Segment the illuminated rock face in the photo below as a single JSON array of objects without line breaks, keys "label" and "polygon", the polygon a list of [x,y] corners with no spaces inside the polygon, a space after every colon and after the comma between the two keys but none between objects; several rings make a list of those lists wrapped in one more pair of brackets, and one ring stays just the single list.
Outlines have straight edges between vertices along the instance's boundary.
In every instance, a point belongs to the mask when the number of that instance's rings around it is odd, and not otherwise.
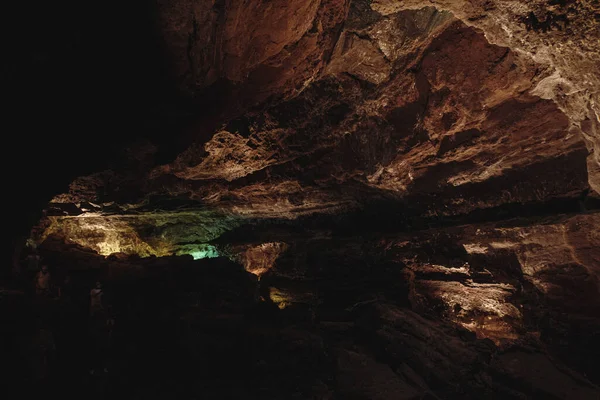
[{"label": "illuminated rock face", "polygon": [[[518,346],[547,347],[549,353],[600,383],[588,350],[597,348],[600,308],[600,220],[598,216],[598,92],[600,86],[597,7],[591,2],[551,2],[549,13],[541,15],[542,2],[436,2],[381,0],[214,1],[160,0],[160,25],[180,90],[202,96],[224,86],[226,100],[198,133],[198,139],[168,164],[102,172],[75,180],[68,191],[55,197],[34,236],[40,242],[49,237],[92,250],[104,256],[116,253],[144,256],[190,255],[195,259],[226,256],[259,278],[263,287],[256,297],[287,311],[304,305],[334,319],[370,303],[383,329],[368,332],[377,342],[405,355],[427,360],[412,366],[430,380],[449,386],[456,377],[449,365],[465,356],[464,365],[479,365],[478,354],[490,355],[475,345],[457,345],[457,335],[482,340],[490,348],[511,351]],[[344,350],[340,353],[345,377],[358,373],[360,365],[371,365],[386,377],[390,371],[366,355]],[[508,356],[486,364],[509,375],[518,374]],[[425,373],[439,362],[447,367],[438,378]],[[438,332],[440,344],[424,332]],[[532,361],[520,352],[517,358],[525,364]],[[409,330],[410,344],[401,341]],[[139,150],[152,155],[151,146]]]},{"label": "illuminated rock face", "polygon": [[242,86],[233,90],[237,98],[231,101],[234,105],[244,101],[259,102],[276,93],[294,94],[318,74],[325,64],[345,19],[349,3],[344,0],[305,0],[293,1],[277,0],[272,2],[242,1],[236,0],[199,2],[187,0],[159,0],[158,5],[160,29],[173,62],[173,74],[179,82],[179,89],[192,93],[221,80],[232,81]]},{"label": "illuminated rock face", "polygon": [[50,235],[64,238],[66,242],[89,248],[105,256],[115,253],[135,254],[144,257],[189,254],[195,258],[216,257],[218,252],[207,243],[239,224],[238,220],[226,215],[198,210],[174,213],[146,213],[139,215],[93,215],[86,213],[79,216],[49,217],[48,225],[38,240],[42,241]]},{"label": "illuminated rock face", "polygon": [[[381,13],[360,1],[339,9],[337,17],[347,21],[329,52],[327,66],[316,67],[315,74],[295,96],[267,104],[258,111],[250,111],[223,124],[206,142],[192,145],[172,163],[139,171],[108,171],[74,181],[70,192],[56,197],[54,203],[74,216],[53,223],[49,230],[106,254],[118,251],[150,256],[187,252],[186,246],[203,245],[241,223],[263,220],[291,220],[315,214],[338,214],[359,209],[383,198],[396,203],[408,218],[458,216],[509,205],[561,202],[576,204],[590,189],[589,153],[583,136],[573,130],[568,116],[553,102],[535,95],[536,82],[540,79],[538,65],[528,57],[504,47],[489,44],[484,35],[444,12],[431,8]],[[268,31],[294,42],[313,35],[305,23],[288,21],[285,31]],[[265,35],[256,34],[233,46],[250,52],[259,47],[269,54],[257,55],[255,67],[281,48],[264,48],[254,42]],[[302,6],[314,11],[301,14],[321,26],[325,6],[307,2]],[[170,198],[189,203],[182,209],[178,202],[158,200]],[[272,4],[278,10],[299,14]],[[179,12],[176,6],[164,15]],[[100,214],[94,218],[85,215],[90,212]],[[101,222],[106,212],[114,214]],[[316,35],[326,35],[318,27]],[[234,38],[232,31],[222,34]]]},{"label": "illuminated rock face", "polygon": [[[600,74],[596,67],[600,62],[600,42],[598,38],[598,4],[593,1],[583,1],[579,2],[530,0],[523,2],[500,1],[496,2],[481,1],[441,0],[434,3],[437,8],[451,12],[467,24],[481,29],[491,43],[507,47],[538,64],[538,73],[532,93],[546,99],[552,99],[570,119],[572,129],[583,136],[591,148],[597,149],[600,141],[599,129],[600,121],[600,99],[597,88],[600,84]],[[372,8],[386,15],[406,9],[420,8],[433,2],[417,0],[404,1],[394,0],[377,0],[372,2]],[[597,150],[589,158],[590,184],[598,192],[598,167],[600,160]]]},{"label": "illuminated rock face", "polygon": [[[293,99],[269,104],[260,111],[251,111],[224,124],[208,141],[191,146],[171,164],[158,167],[135,180],[128,180],[117,173],[110,178],[115,184],[102,184],[86,194],[77,183],[77,193],[57,197],[58,202],[86,201],[100,203],[95,193],[103,191],[104,201],[116,200],[127,192],[134,193],[127,203],[151,202],[151,196],[183,197],[222,212],[258,218],[293,218],[316,212],[338,212],[355,208],[375,198],[388,197],[403,201],[412,214],[433,216],[462,214],[502,205],[576,198],[589,189],[588,150],[583,137],[571,129],[569,119],[556,104],[533,94],[538,72],[536,63],[506,48],[490,45],[482,34],[434,8],[399,12],[387,17],[355,7],[350,8],[347,24],[331,54],[330,63]],[[374,58],[371,48],[380,50],[383,58],[366,70]]]},{"label": "illuminated rock face", "polygon": [[246,246],[243,245],[239,246],[229,247],[226,252],[233,258],[240,262],[244,266],[245,270],[259,276],[259,277],[273,268],[277,259],[288,249],[286,243],[274,242],[269,243],[265,243],[255,246],[250,245]]}]

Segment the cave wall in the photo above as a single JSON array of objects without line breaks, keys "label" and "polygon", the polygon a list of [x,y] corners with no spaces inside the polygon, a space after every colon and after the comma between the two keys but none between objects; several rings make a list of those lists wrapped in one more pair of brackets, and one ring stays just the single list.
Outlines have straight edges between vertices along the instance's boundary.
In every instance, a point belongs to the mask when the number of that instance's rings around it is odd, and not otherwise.
[{"label": "cave wall", "polygon": [[[375,201],[394,203],[410,218],[459,217],[511,206],[569,202],[579,209],[595,205],[589,167],[590,152],[583,137],[572,130],[572,123],[555,102],[535,95],[533,90],[541,75],[538,66],[523,54],[489,43],[483,33],[434,8],[403,10],[383,16],[359,2],[353,3],[325,68],[299,93],[274,103],[268,102],[222,124],[209,138],[191,145],[171,163],[153,167],[151,163],[132,169],[106,171],[74,181],[69,192],[55,197],[53,227],[62,224],[62,215],[75,230],[88,212],[113,215],[112,220],[124,219],[138,225],[158,223],[160,212],[207,210],[232,220],[293,219],[306,215],[351,212]],[[211,219],[207,219],[199,229],[210,230]]]},{"label": "cave wall", "polygon": [[[598,32],[597,3],[585,1],[467,2],[452,0],[436,2],[379,0],[215,1],[161,0],[153,3],[152,18],[161,54],[168,60],[160,71],[171,94],[186,104],[126,147],[124,131],[153,124],[156,98],[138,104],[143,110],[106,137],[124,141],[113,163],[81,172],[63,192],[53,186],[54,197],[44,208],[44,215],[31,231],[31,238],[49,261],[68,269],[102,271],[113,281],[161,280],[170,266],[194,272],[193,258],[226,256],[252,274],[237,271],[257,293],[243,301],[244,308],[258,299],[284,312],[312,309],[324,319],[327,335],[357,339],[354,344],[332,342],[344,393],[363,392],[375,399],[382,387],[424,397],[432,385],[444,393],[501,393],[514,398],[575,388],[582,398],[593,398],[599,378],[593,363],[598,355],[600,244],[598,210]],[[378,371],[371,386],[354,387],[349,382],[364,374],[365,364]],[[531,365],[542,365],[560,384],[543,383],[544,377],[528,375]],[[44,158],[48,164],[80,149],[81,140],[62,153]],[[308,333],[307,346],[325,347],[320,338]],[[154,74],[140,80],[141,87],[152,87]]]},{"label": "cave wall", "polygon": [[[329,60],[340,55],[331,53],[333,45],[354,47],[346,57],[356,62],[357,73],[367,80],[382,80],[387,68],[385,57],[396,58],[397,44],[405,41],[404,35],[411,30],[406,22],[395,25],[398,12],[404,10],[418,10],[428,6],[447,11],[468,25],[481,30],[488,42],[507,48],[535,65],[535,76],[530,77],[530,93],[554,101],[569,118],[569,129],[582,136],[590,149],[597,147],[599,119],[597,89],[600,78],[595,68],[600,62],[597,35],[598,5],[591,1],[578,2],[542,1],[514,2],[413,1],[383,0],[379,1],[325,2],[296,2],[284,7],[278,3],[239,4],[235,1],[195,4],[191,2],[161,3],[165,41],[172,52],[183,87],[189,90],[207,85],[219,78],[245,83],[254,90],[255,101],[260,101],[275,93],[296,93],[315,80],[322,70],[333,68],[344,60]],[[240,12],[251,19],[267,12],[272,13],[271,23],[255,27],[239,23]],[[597,190],[598,150],[591,153],[589,163],[591,185]],[[370,26],[370,37],[354,36]],[[258,83],[259,91],[252,82],[260,77],[268,79]],[[300,63],[294,58],[302,51],[304,60]],[[362,64],[357,59],[368,56],[370,62]],[[296,60],[288,65],[282,60]],[[189,80],[194,75],[195,83]],[[315,52],[315,48],[326,51]]]}]

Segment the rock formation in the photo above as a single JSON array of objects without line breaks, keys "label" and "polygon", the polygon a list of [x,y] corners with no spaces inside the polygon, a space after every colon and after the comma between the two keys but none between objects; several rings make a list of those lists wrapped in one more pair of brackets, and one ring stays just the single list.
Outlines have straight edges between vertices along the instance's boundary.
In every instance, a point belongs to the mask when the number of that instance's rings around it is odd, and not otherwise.
[{"label": "rock formation", "polygon": [[[186,147],[166,163],[159,155],[162,141],[150,137],[127,146],[115,167],[75,178],[64,193],[57,192],[32,230],[30,240],[59,271],[82,271],[81,285],[97,273],[114,285],[123,320],[132,320],[140,309],[139,323],[148,324],[154,314],[168,342],[180,338],[182,344],[158,346],[166,352],[190,352],[189,360],[208,359],[217,369],[181,369],[172,374],[160,367],[166,382],[184,382],[180,393],[226,399],[248,393],[256,398],[380,399],[455,398],[598,398],[600,313],[600,7],[595,1],[327,0],[212,0],[157,0],[156,23],[174,89],[194,107],[210,104],[210,111],[176,139]],[[205,375],[199,388],[189,383],[194,371]],[[228,375],[239,387],[218,388]],[[178,334],[170,330],[173,323],[186,325]],[[230,359],[221,368],[219,350]],[[176,389],[157,383],[166,395]]]}]

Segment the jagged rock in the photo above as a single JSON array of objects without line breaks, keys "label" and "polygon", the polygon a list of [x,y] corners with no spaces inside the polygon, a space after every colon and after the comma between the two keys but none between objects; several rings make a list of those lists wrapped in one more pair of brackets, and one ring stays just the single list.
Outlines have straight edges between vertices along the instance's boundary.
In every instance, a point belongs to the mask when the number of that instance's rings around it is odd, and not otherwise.
[{"label": "jagged rock", "polygon": [[[74,179],[65,193],[55,195],[30,237],[56,276],[73,274],[80,310],[65,312],[79,322],[86,319],[89,285],[99,279],[113,285],[116,319],[124,321],[121,352],[136,354],[140,361],[125,356],[120,374],[126,382],[129,371],[139,367],[149,388],[133,388],[130,397],[161,397],[348,398],[597,398],[600,378],[595,364],[600,332],[600,226],[599,13],[597,2],[589,1],[337,0],[160,0],[155,2],[157,26],[176,90],[204,115],[177,138],[139,140],[124,147],[108,169]],[[25,323],[42,309],[19,304]],[[24,337],[46,336],[47,327],[34,327]],[[145,352],[155,352],[161,364],[146,363]],[[173,141],[167,152],[177,152],[166,161],[160,145]],[[58,338],[73,327],[62,322]]]}]

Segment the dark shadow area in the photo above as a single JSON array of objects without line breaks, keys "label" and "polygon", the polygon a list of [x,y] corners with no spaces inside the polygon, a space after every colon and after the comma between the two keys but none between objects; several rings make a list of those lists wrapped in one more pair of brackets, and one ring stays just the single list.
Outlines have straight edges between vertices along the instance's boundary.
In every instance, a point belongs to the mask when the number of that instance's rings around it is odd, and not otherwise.
[{"label": "dark shadow area", "polygon": [[[406,399],[497,399],[552,398],[554,387],[575,393],[576,398],[593,399],[597,392],[587,381],[579,381],[550,362],[545,348],[532,342],[515,343],[507,350],[445,319],[435,308],[418,314],[414,310],[415,283],[439,279],[435,274],[415,274],[392,252],[383,251],[378,241],[356,239],[297,240],[260,279],[227,258],[193,260],[190,256],[141,258],[118,253],[105,258],[82,248],[49,239],[38,249],[44,264],[48,265],[48,286],[40,285],[40,270],[26,266],[16,290],[0,290],[0,312],[3,317],[0,333],[4,366],[11,367],[2,374],[4,393],[17,393],[24,398],[48,397],[105,399],[109,398],[182,399],[196,398],[301,399],[395,398]],[[512,256],[472,260],[452,235],[414,237],[416,246],[409,252],[431,262],[457,267],[461,260],[471,260],[475,270],[489,268],[502,283],[522,281],[519,267],[510,272],[504,266],[519,262]],[[529,302],[536,323],[543,324],[543,301],[521,291],[513,301]],[[569,321],[562,318],[543,328],[550,340],[562,338],[553,330]],[[529,362],[544,368],[515,371],[513,366]]]},{"label": "dark shadow area", "polygon": [[128,2],[90,3],[69,1],[57,3],[37,1],[33,2],[13,2],[3,9],[1,50],[3,62],[0,77],[3,101],[9,107],[2,122],[5,143],[3,159],[6,189],[11,194],[4,197],[4,207],[13,215],[6,229],[12,239],[4,241],[3,259],[9,261],[13,240],[19,240],[40,217],[45,204],[56,194],[66,190],[70,181],[76,177],[109,168],[111,159],[132,141],[141,138],[155,142],[162,150],[157,159],[163,162],[172,159],[182,144],[172,140],[173,135],[164,135],[165,130],[174,133],[182,130],[189,124],[190,102],[175,91],[161,46],[160,38],[155,26],[156,19],[154,3],[137,0]]}]

